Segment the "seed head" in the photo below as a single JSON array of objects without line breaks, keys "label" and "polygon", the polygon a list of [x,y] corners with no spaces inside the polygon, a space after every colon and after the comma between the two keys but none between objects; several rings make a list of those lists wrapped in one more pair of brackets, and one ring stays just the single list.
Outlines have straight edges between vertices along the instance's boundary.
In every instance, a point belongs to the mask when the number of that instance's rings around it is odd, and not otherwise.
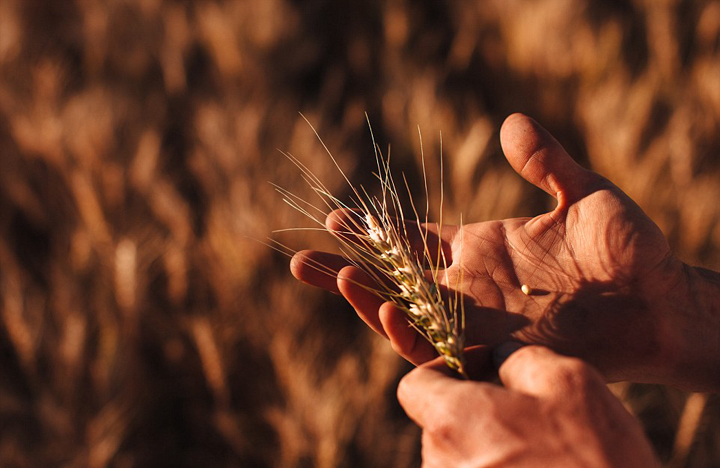
[{"label": "seed head", "polygon": [[[363,187],[355,188],[330,152],[326,152],[353,192],[354,206],[350,206],[333,196],[323,183],[300,161],[290,154],[285,154],[300,170],[313,191],[321,198],[324,205],[330,209],[354,209],[360,216],[343,224],[343,235],[332,232],[342,245],[346,257],[354,265],[362,269],[376,281],[377,287],[371,288],[361,285],[384,300],[393,303],[407,314],[409,324],[431,343],[449,366],[465,376],[464,364],[464,309],[457,290],[454,295],[441,294],[438,284],[438,271],[447,267],[447,262],[442,252],[431,252],[428,245],[427,233],[422,226],[408,186],[408,193],[413,210],[415,224],[406,222],[399,194],[389,168],[389,163],[376,146],[377,177],[380,183],[381,197],[371,197]],[[323,210],[287,191],[278,187],[286,202],[316,222],[325,230],[324,220],[317,217],[316,212],[328,214]],[[407,239],[408,229],[416,229],[423,242],[423,248],[417,251],[411,247]],[[359,231],[356,240],[349,240],[346,233]],[[317,269],[332,274],[324,265],[318,264]]]}]

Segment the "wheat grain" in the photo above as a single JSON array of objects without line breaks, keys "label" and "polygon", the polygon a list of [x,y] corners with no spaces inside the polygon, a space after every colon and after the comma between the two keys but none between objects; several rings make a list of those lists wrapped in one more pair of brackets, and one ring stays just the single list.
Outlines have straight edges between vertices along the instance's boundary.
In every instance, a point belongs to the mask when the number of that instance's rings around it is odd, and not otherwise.
[{"label": "wheat grain", "polygon": [[[312,125],[308,123],[353,193],[351,203],[345,203],[335,197],[317,177],[297,158],[288,153],[284,153],[302,173],[305,180],[322,201],[325,208],[320,208],[280,187],[275,186],[283,196],[285,202],[317,223],[320,230],[328,231],[323,220],[329,213],[338,209],[346,210],[340,222],[342,229],[329,232],[340,241],[341,250],[350,263],[365,271],[376,283],[375,287],[358,284],[384,300],[393,303],[406,314],[410,325],[429,341],[450,367],[466,377],[464,355],[464,309],[459,289],[463,277],[458,278],[453,294],[443,294],[439,279],[441,271],[447,269],[448,263],[440,244],[436,252],[431,252],[428,240],[427,222],[429,205],[426,205],[425,224],[421,222],[407,182],[403,175],[414,216],[413,222],[406,222],[399,194],[389,166],[389,155],[386,159],[373,139],[378,172],[376,176],[380,183],[380,196],[371,196],[363,186],[354,187]],[[417,228],[423,247],[417,251],[412,248],[408,239],[408,229]],[[327,274],[335,274],[317,262],[313,267]],[[423,173],[427,199],[427,179],[425,175],[423,154]],[[438,236],[442,233],[442,215],[438,227]],[[283,250],[289,250],[283,244],[275,243]]]}]

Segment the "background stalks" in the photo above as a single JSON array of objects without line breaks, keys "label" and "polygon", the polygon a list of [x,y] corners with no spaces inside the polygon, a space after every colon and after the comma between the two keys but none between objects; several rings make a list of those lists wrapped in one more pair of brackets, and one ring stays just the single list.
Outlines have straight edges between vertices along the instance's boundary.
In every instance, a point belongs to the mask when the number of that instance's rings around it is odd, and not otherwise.
[{"label": "background stalks", "polygon": [[[273,181],[306,199],[313,194],[276,148],[311,157],[304,162],[340,200],[350,195],[297,111],[309,117],[352,180],[368,185],[375,164],[362,113],[367,110],[378,141],[393,143],[393,166],[407,175],[410,188],[423,191],[416,126],[426,129],[425,148],[439,148],[438,133],[442,131],[446,173],[445,217],[470,221],[537,214],[554,204],[515,175],[499,152],[497,129],[506,115],[526,111],[548,127],[578,160],[616,182],[658,222],[682,260],[720,268],[720,53],[720,6],[717,1],[490,0],[481,2],[346,1],[144,0],[0,0],[0,466],[27,467],[418,467],[418,431],[397,406],[393,390],[406,365],[338,299],[303,286],[287,275],[287,259],[246,239],[262,239],[279,226],[304,226],[304,216],[281,204],[267,181]],[[617,385],[612,388],[641,419],[661,458],[678,466],[720,466],[718,403],[713,395],[705,401],[662,386]],[[328,249],[327,239],[310,231],[283,238],[292,248]],[[432,219],[437,219],[439,167],[427,164]]]}]

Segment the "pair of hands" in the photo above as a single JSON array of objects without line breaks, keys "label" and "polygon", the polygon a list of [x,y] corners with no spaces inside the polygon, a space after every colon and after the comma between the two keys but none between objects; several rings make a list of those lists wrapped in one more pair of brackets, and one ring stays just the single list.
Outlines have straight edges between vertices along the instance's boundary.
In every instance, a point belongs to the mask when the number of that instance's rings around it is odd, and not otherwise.
[{"label": "pair of hands", "polygon": [[[602,375],[581,360],[558,355],[544,347],[526,346],[513,353],[499,368],[499,376],[505,387],[483,382],[458,380],[441,358],[420,366],[403,378],[398,389],[398,397],[406,412],[423,430],[423,468],[472,467],[572,467],[595,468],[628,467],[646,468],[660,467],[640,425],[608,390]],[[489,348],[469,349],[468,358],[476,366],[488,360]]]},{"label": "pair of hands", "polygon": [[[720,340],[720,322],[714,308],[718,292],[716,275],[689,267],[674,257],[661,231],[628,196],[602,176],[578,166],[554,138],[527,116],[516,114],[508,117],[501,131],[501,144],[508,161],[522,177],[558,199],[554,211],[532,218],[507,219],[453,227],[444,226],[439,237],[436,225],[422,226],[431,233],[431,242],[439,243],[450,263],[445,272],[445,284],[457,287],[458,277],[464,280],[459,286],[466,298],[467,344],[493,347],[510,340],[539,345],[580,358],[596,367],[605,379],[664,383],[697,390],[720,389],[715,358]],[[434,349],[408,326],[403,313],[388,303],[384,303],[360,285],[371,283],[367,275],[334,254],[305,250],[294,257],[291,268],[296,278],[343,295],[372,329],[389,339],[397,352],[418,366],[435,358]],[[516,424],[527,424],[527,437],[548,437],[548,431],[529,429],[551,419],[546,413],[569,415],[550,405],[537,407],[546,412],[533,418],[519,417],[513,408],[531,409],[522,399],[542,397],[510,384],[509,394],[523,394],[508,398],[504,415],[492,410],[491,415],[499,423],[505,415],[516,414]],[[488,401],[485,383],[445,381],[445,388],[477,389]],[[413,383],[414,375],[442,375],[434,363],[413,371],[407,378]],[[346,213],[334,212],[328,219],[328,229],[339,230]],[[401,402],[412,416],[413,393],[401,391]],[[338,273],[336,277],[319,272],[317,262]],[[592,394],[604,401],[612,396],[596,388]],[[524,283],[533,290],[528,296],[520,291]],[[500,389],[496,387],[492,394],[501,402]],[[575,380],[572,385],[585,386],[584,379]],[[590,399],[578,404],[589,410]],[[474,417],[484,414],[480,408]]]}]

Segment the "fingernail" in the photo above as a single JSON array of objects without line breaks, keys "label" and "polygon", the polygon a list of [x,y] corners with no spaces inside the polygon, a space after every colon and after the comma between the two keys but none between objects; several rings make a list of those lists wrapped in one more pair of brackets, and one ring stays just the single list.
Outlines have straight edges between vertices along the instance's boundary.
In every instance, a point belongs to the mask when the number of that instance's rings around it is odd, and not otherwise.
[{"label": "fingernail", "polygon": [[524,346],[524,344],[516,341],[509,341],[501,344],[494,349],[492,355],[492,359],[494,365],[498,370],[508,357],[516,351]]}]

